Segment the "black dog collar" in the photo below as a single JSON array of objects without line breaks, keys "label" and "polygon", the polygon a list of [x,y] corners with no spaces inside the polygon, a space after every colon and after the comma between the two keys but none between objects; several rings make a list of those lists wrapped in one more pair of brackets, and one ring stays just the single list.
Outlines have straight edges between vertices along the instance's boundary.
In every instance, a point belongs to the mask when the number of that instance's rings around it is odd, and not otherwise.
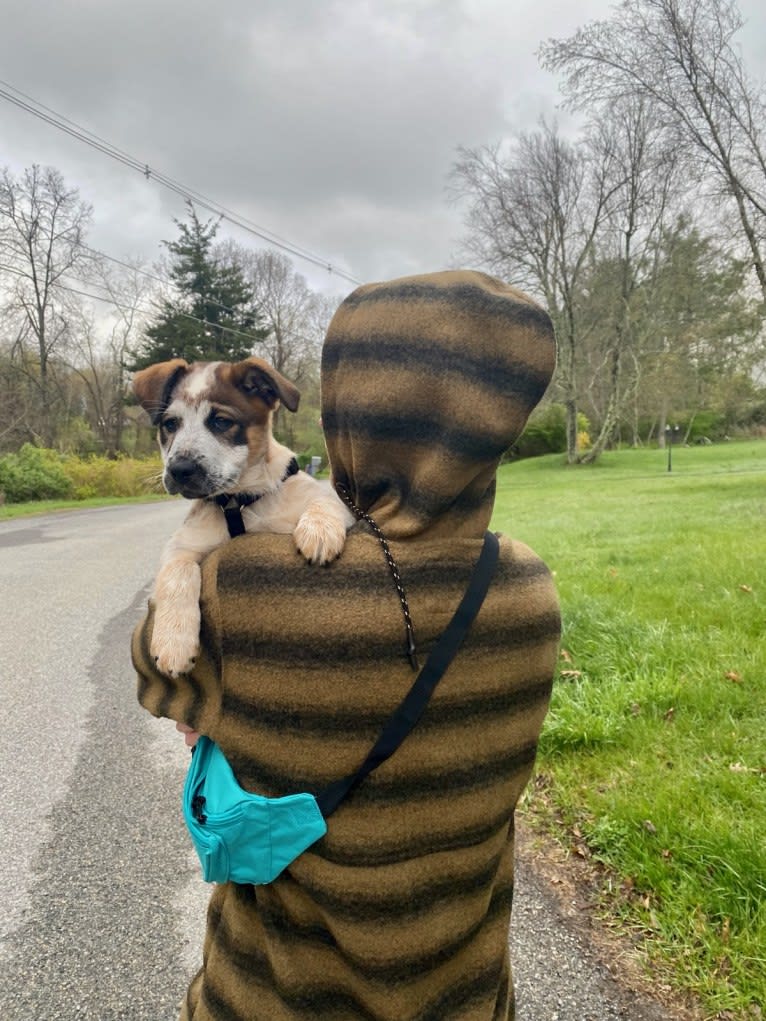
[{"label": "black dog collar", "polygon": [[[223,511],[230,537],[234,538],[245,533],[245,528],[242,513],[242,509],[258,501],[265,493],[257,494],[245,492],[238,493],[224,493],[205,498],[207,501],[217,504]],[[296,458],[294,456],[289,463],[280,483],[284,483],[289,477],[298,473],[300,469]]]}]

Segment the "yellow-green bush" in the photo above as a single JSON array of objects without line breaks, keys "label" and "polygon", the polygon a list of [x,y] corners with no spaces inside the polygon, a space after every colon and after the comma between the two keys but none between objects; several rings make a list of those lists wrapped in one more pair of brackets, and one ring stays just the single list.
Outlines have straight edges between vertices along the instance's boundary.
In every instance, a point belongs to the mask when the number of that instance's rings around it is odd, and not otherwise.
[{"label": "yellow-green bush", "polygon": [[73,487],[72,491],[75,499],[86,499],[92,497],[129,497],[162,491],[161,480],[162,465],[159,455],[151,458],[137,459],[122,456],[115,459],[96,455],[86,458],[66,457],[63,461],[63,468]]}]

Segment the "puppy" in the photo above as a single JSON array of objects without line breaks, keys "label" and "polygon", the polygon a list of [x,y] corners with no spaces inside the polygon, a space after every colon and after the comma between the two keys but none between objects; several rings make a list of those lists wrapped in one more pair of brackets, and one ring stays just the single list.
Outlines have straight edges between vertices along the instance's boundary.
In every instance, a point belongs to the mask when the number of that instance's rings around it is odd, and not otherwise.
[{"label": "puppy", "polygon": [[169,494],[180,494],[193,502],[187,518],[166,545],[154,589],[155,615],[151,651],[159,670],[171,678],[190,671],[199,647],[201,561],[206,554],[240,531],[292,533],[298,550],[311,563],[327,564],[341,553],[353,516],[332,490],[299,469],[292,452],[272,437],[272,414],[280,404],[295,413],[301,396],[295,386],[261,358],[251,357],[237,363],[215,362],[190,364],[181,358],[159,363],[138,372],[133,379],[133,392],[156,426],[164,466],[163,483]]}]

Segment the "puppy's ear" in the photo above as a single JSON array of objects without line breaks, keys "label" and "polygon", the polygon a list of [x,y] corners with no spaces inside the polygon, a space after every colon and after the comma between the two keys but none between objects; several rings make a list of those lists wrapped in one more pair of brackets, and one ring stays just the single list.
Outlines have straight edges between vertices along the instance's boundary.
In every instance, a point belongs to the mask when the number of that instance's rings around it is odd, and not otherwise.
[{"label": "puppy's ear", "polygon": [[258,396],[272,409],[279,400],[290,412],[295,412],[299,406],[300,392],[293,384],[264,360],[256,357],[251,357],[232,366],[232,376],[237,386],[248,396]]},{"label": "puppy's ear", "polygon": [[181,378],[189,368],[188,361],[178,358],[150,366],[136,373],[132,381],[133,392],[141,405],[150,415],[153,424],[157,424],[163,413],[169,405],[172,393]]}]

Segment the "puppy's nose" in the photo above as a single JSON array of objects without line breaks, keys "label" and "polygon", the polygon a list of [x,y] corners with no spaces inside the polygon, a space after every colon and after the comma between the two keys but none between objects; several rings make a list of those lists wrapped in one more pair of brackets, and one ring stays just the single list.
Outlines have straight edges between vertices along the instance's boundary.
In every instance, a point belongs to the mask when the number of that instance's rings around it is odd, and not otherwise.
[{"label": "puppy's nose", "polygon": [[168,471],[174,481],[178,486],[182,487],[194,480],[199,473],[200,469],[199,464],[195,461],[189,458],[176,458],[172,463],[168,465]]}]

